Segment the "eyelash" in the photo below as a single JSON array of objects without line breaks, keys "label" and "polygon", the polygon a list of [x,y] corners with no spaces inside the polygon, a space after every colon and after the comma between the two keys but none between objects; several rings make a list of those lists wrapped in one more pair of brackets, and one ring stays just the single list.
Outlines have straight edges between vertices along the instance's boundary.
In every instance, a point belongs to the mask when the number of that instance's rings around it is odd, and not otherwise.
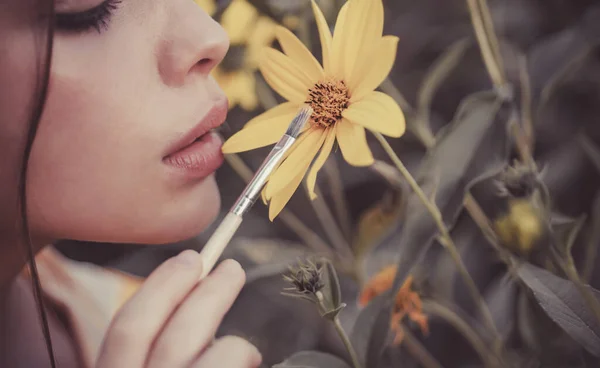
[{"label": "eyelash", "polygon": [[122,0],[105,0],[102,3],[95,7],[81,12],[73,13],[57,13],[55,16],[56,27],[61,30],[72,32],[85,32],[94,29],[99,33],[108,28],[110,18],[115,10],[117,9]]}]

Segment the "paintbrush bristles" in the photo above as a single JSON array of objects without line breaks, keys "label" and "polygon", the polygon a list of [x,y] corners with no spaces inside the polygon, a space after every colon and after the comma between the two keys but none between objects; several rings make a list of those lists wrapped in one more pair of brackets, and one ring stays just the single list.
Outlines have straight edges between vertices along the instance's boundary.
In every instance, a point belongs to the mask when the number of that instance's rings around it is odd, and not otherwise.
[{"label": "paintbrush bristles", "polygon": [[313,110],[308,104],[304,104],[299,112],[290,124],[285,134],[290,136],[293,138],[297,138],[305,125],[309,120],[313,112]]}]

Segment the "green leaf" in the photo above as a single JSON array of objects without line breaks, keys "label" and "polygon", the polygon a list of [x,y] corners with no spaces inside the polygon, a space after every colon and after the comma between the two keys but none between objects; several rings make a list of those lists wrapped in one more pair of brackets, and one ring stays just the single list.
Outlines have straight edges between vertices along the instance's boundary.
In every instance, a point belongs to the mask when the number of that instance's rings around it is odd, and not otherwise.
[{"label": "green leaf", "polygon": [[324,293],[330,302],[333,309],[337,309],[342,303],[342,297],[341,288],[338,275],[332,263],[328,260],[324,260],[325,269],[324,276],[325,287],[323,288]]},{"label": "green leaf", "polygon": [[346,304],[345,303],[341,303],[338,307],[334,309],[322,314],[322,317],[331,321],[333,321],[346,306]]},{"label": "green leaf", "polygon": [[341,359],[333,355],[315,351],[303,351],[295,354],[281,363],[274,365],[273,368],[351,368],[348,364]]},{"label": "green leaf", "polygon": [[[386,292],[373,299],[365,308],[361,310],[352,329],[350,336],[351,343],[354,348],[363,367],[377,366],[368,364],[368,362],[376,361],[380,358],[378,356],[383,348],[387,339],[390,317],[389,309],[390,293]],[[383,339],[373,337],[385,336]]]},{"label": "green leaf", "polygon": [[[551,319],[558,324],[561,328],[590,353],[600,358],[600,324],[588,308],[577,288],[571,281],[561,278],[545,270],[526,262],[518,268],[518,275],[532,292],[537,301]],[[590,287],[596,297],[600,301],[600,292]]]}]

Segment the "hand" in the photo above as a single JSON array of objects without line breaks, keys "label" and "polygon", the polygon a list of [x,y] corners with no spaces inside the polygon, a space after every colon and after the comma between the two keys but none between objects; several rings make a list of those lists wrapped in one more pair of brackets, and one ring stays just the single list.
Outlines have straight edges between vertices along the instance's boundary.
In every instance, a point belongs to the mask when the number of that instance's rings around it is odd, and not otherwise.
[{"label": "hand", "polygon": [[261,362],[261,357],[256,348],[244,339],[232,336],[220,338],[213,343],[213,337],[225,314],[229,310],[245,283],[245,274],[237,261],[227,260],[219,265],[214,272],[198,283],[201,272],[201,257],[196,251],[186,250],[177,256],[166,261],[151,274],[137,292],[123,307],[115,317],[108,331],[99,355],[97,368],[176,368],[180,367],[209,368],[216,367],[239,368],[257,368]]}]

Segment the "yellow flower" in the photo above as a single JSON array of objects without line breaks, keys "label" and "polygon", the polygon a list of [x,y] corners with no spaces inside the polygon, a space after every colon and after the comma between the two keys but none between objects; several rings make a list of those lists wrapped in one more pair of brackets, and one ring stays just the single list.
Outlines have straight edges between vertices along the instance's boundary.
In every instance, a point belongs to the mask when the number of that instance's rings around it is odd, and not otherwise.
[{"label": "yellow flower", "polygon": [[258,68],[260,54],[264,47],[269,46],[275,39],[276,23],[270,18],[260,14],[258,10],[246,0],[233,0],[223,13],[220,22],[229,37],[231,46],[229,51],[222,63],[213,71],[212,75],[228,97],[230,109],[238,105],[249,111],[256,109],[258,105],[258,100],[256,94],[256,80],[254,74]]},{"label": "yellow flower", "polygon": [[203,10],[211,16],[213,16],[215,11],[216,11],[216,4],[214,0],[195,0],[195,3],[199,5]]},{"label": "yellow flower", "polygon": [[394,100],[386,94],[374,91],[388,75],[395,61],[398,38],[393,36],[382,36],[384,13],[382,0],[349,0],[342,8],[338,16],[333,37],[319,7],[312,0],[312,5],[319,32],[323,57],[323,67],[293,33],[281,26],[276,27],[276,36],[285,54],[271,48],[266,48],[259,67],[266,80],[273,89],[288,101],[252,119],[245,127],[230,138],[223,146],[223,153],[241,152],[273,144],[284,134],[288,125],[304,102],[310,104],[314,112],[307,127],[291,150],[288,156],[271,176],[263,192],[263,197],[270,201],[269,216],[271,220],[280,212],[291,197],[308,171],[307,184],[311,198],[315,198],[314,190],[317,174],[324,164],[337,141],[345,160],[353,166],[369,166],[374,160],[367,143],[365,128],[393,137],[400,137],[405,131],[404,115]]}]

